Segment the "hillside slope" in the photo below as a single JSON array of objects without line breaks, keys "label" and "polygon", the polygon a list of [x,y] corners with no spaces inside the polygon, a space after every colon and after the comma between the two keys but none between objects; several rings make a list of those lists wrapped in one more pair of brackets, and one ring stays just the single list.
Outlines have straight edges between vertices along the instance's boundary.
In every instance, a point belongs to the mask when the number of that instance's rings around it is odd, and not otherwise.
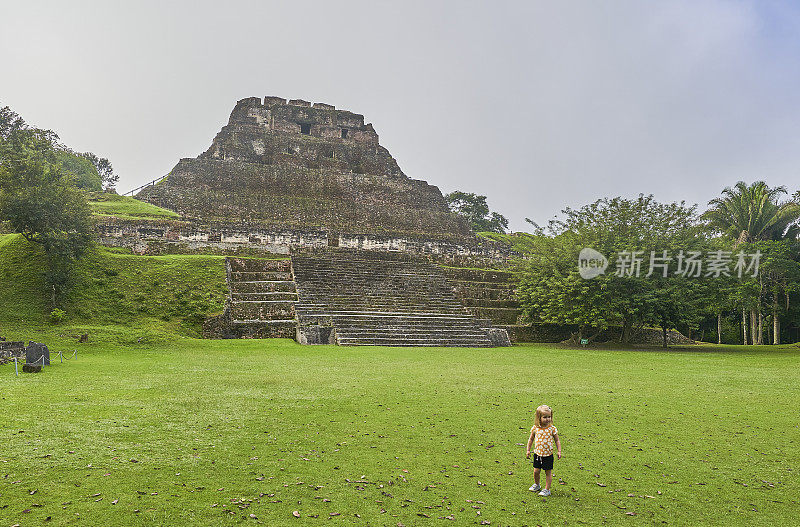
[{"label": "hillside slope", "polygon": [[0,335],[10,339],[27,339],[35,335],[78,335],[89,332],[90,338],[123,342],[138,342],[186,336],[199,336],[200,325],[205,316],[222,310],[226,293],[224,257],[201,255],[139,256],[99,246],[93,246],[75,267],[69,293],[60,306],[66,313],[65,321],[58,325],[51,324],[49,316],[53,306],[44,282],[45,262],[42,249],[17,234],[0,235],[0,289],[3,293],[3,300],[0,304]]}]

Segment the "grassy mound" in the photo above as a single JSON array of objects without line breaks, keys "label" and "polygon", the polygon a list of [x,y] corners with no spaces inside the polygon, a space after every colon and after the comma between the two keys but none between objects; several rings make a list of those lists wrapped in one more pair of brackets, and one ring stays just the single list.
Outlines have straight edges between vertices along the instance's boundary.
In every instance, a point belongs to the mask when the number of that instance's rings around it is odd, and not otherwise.
[{"label": "grassy mound", "polygon": [[[6,525],[51,525],[306,525],[664,525],[795,525],[800,490],[797,409],[800,402],[800,356],[794,347],[703,348],[701,352],[646,352],[607,350],[569,350],[533,345],[493,349],[429,349],[302,347],[290,341],[201,341],[188,339],[157,345],[82,344],[77,359],[48,367],[43,374],[14,376],[13,364],[0,367],[0,392],[5,393],[0,517]],[[524,451],[537,404],[551,404],[563,446],[563,459],[555,461],[553,497],[542,499],[527,490],[532,482],[532,465]]]},{"label": "grassy mound", "polygon": [[0,302],[0,334],[9,338],[30,338],[32,331],[48,335],[89,333],[91,337],[124,342],[159,339],[174,336],[198,336],[201,323],[205,316],[222,310],[226,293],[224,256],[171,255],[167,256],[140,256],[95,246],[75,266],[69,293],[60,307],[67,311],[65,324],[54,326],[49,323],[49,314],[53,307],[44,280],[45,263],[41,247],[27,241],[19,234],[0,236],[0,291],[13,302]]},{"label": "grassy mound", "polygon": [[180,216],[176,212],[156,206],[129,196],[122,196],[115,194],[96,192],[89,194],[89,204],[93,214],[100,216],[112,216],[124,219],[178,219]]}]

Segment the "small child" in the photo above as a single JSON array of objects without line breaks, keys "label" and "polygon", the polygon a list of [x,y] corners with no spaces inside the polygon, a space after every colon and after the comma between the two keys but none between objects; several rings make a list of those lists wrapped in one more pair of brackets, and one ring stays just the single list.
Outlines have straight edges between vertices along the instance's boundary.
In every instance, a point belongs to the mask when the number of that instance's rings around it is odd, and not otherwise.
[{"label": "small child", "polygon": [[[548,405],[542,405],[536,408],[535,419],[527,445],[526,458],[530,458],[531,450],[535,439],[534,456],[534,484],[528,490],[535,492],[540,491],[539,496],[551,496],[552,471],[554,463],[553,448],[553,442],[555,442],[558,458],[561,459],[561,445],[557,430],[553,423],[553,411]],[[545,469],[545,487],[542,491],[540,484],[540,470]]]}]

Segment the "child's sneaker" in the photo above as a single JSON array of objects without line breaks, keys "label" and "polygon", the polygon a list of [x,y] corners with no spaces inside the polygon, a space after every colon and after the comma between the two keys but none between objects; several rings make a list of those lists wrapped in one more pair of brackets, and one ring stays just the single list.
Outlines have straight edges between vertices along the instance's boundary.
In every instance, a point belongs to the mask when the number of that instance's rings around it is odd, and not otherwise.
[{"label": "child's sneaker", "polygon": [[551,491],[547,489],[545,489],[540,492],[539,493],[538,495],[545,497],[549,496],[551,495]]},{"label": "child's sneaker", "polygon": [[540,485],[535,483],[535,484],[530,487],[529,486],[529,491],[537,492],[542,489],[541,488]]}]

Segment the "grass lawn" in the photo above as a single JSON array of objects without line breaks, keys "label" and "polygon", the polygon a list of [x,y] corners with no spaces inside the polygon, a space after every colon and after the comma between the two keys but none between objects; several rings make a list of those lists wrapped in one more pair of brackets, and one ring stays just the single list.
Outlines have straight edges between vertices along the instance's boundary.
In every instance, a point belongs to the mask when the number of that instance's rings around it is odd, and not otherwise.
[{"label": "grass lawn", "polygon": [[173,211],[156,206],[129,196],[122,196],[115,194],[96,192],[89,195],[89,205],[92,211],[96,215],[114,216],[127,219],[177,219],[181,216]]},{"label": "grass lawn", "polygon": [[[0,366],[3,415],[0,436],[0,525],[79,525],[448,525],[555,525],[792,525],[800,511],[800,424],[798,420],[800,368],[799,348],[696,347],[689,351],[568,350],[541,344],[491,350],[303,347],[286,340],[205,341],[185,338],[147,344],[81,343],[49,335],[52,349],[79,350],[77,359],[54,364],[43,373],[14,375],[13,364]],[[526,490],[532,484],[532,466],[523,454],[536,405],[551,404],[565,454],[555,465],[553,497],[543,499]]]}]

